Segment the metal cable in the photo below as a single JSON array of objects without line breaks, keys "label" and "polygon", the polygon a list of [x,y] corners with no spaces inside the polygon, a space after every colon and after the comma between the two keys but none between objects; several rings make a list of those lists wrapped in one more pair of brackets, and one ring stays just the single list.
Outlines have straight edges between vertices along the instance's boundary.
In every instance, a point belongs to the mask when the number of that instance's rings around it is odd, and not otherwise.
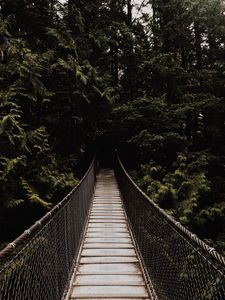
[{"label": "metal cable", "polygon": [[225,258],[216,252],[215,249],[211,248],[185,228],[178,222],[168,215],[153,202],[139,189],[129,176],[118,158],[117,157],[116,170],[116,174],[125,205],[127,213],[136,241],[138,245],[145,270],[157,295],[156,299],[165,300],[225,300]]},{"label": "metal cable", "polygon": [[40,220],[33,225],[30,229],[25,231],[22,235],[0,252],[0,300],[53,300],[64,299],[69,283],[80,246],[84,227],[86,223],[95,183],[96,165],[94,159],[89,169],[79,184],[56,206]]}]

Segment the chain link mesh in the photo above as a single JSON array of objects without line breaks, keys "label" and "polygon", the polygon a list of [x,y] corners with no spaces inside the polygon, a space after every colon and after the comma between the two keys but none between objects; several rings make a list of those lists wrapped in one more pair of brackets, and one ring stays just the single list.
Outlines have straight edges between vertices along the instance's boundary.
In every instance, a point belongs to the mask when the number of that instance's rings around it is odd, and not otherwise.
[{"label": "chain link mesh", "polygon": [[95,160],[81,182],[68,196],[49,213],[27,231],[18,239],[12,243],[4,250],[0,254],[0,300],[51,300],[64,299],[69,283],[79,250],[83,232],[87,219],[95,182]]},{"label": "chain link mesh", "polygon": [[225,300],[225,258],[220,255],[213,249],[208,246],[192,234],[179,223],[169,216],[148,198],[134,183],[130,178],[123,167],[119,159],[116,166],[116,174],[125,205],[127,213],[140,253],[141,258],[146,272],[150,282],[154,289],[155,295],[155,299],[165,300]]}]

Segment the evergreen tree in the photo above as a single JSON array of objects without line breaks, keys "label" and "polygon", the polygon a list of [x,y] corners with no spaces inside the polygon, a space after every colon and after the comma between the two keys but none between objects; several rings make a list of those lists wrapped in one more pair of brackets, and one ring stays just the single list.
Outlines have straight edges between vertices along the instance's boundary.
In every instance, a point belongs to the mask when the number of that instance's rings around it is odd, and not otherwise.
[{"label": "evergreen tree", "polygon": [[[0,122],[0,179],[1,185],[0,220],[9,220],[7,226],[13,227],[12,214],[17,210],[26,215],[27,223],[19,226],[21,230],[61,198],[77,181],[79,161],[97,145],[103,143],[109,150],[116,146],[123,153],[128,153],[129,166],[134,169],[133,175],[154,201],[187,226],[220,249],[224,250],[225,162],[224,77],[225,71],[224,54],[225,10],[223,0],[146,0],[141,3],[134,1],[69,0],[63,4],[56,0],[43,1],[19,0],[2,0],[0,6],[0,83],[1,87]],[[30,211],[38,212],[30,218]]]}]

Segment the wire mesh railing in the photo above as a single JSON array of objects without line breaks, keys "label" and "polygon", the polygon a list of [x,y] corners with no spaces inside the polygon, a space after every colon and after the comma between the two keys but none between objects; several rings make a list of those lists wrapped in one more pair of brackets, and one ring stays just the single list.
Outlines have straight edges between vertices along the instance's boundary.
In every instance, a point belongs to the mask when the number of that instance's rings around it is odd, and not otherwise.
[{"label": "wire mesh railing", "polygon": [[165,300],[225,300],[225,258],[219,254],[212,248],[207,245],[178,222],[168,215],[146,196],[131,179],[124,168],[118,157],[115,170],[129,220],[140,254],[154,299]]},{"label": "wire mesh railing", "polygon": [[12,243],[0,252],[0,300],[53,300],[64,299],[68,288],[70,280],[79,250],[84,228],[86,224],[95,183],[96,163],[94,159],[86,174],[77,186],[57,205],[48,213]]}]

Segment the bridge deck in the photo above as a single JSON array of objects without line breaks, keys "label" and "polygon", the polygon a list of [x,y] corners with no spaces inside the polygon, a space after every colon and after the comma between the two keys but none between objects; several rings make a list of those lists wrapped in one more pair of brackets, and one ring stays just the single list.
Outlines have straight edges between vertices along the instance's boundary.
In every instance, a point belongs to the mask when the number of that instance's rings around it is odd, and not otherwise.
[{"label": "bridge deck", "polygon": [[101,170],[97,177],[97,180],[93,203],[84,240],[81,251],[79,264],[75,271],[73,282],[69,295],[69,299],[73,300],[78,299],[131,299],[135,300],[144,299],[149,299],[149,296],[139,260],[129,230],[119,190],[112,170]]}]

